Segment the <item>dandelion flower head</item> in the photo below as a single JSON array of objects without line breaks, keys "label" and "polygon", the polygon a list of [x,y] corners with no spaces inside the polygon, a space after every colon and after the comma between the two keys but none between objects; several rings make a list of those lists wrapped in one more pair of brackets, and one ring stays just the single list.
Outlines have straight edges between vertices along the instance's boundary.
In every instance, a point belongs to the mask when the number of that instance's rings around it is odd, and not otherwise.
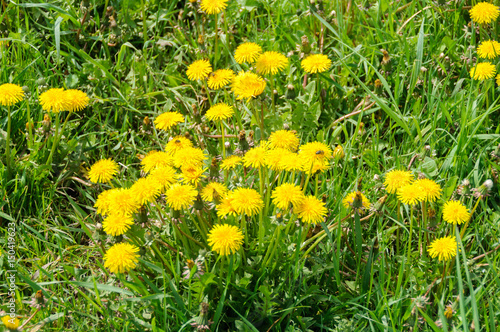
[{"label": "dandelion flower head", "polygon": [[264,90],[266,86],[266,82],[263,78],[256,74],[251,72],[242,72],[237,73],[239,74],[233,78],[231,89],[234,93],[237,100],[245,99],[249,100],[253,97],[260,95]]},{"label": "dandelion flower head", "polygon": [[66,94],[63,88],[52,88],[42,93],[39,97],[39,101],[41,105],[43,110],[46,111],[56,113],[70,109],[70,104],[67,98],[66,99]]},{"label": "dandelion flower head", "polygon": [[159,181],[158,181],[152,177],[148,176],[148,177],[139,179],[132,185],[130,189],[132,193],[136,198],[139,204],[144,205],[154,202],[156,198],[160,195],[160,193],[162,186]]},{"label": "dandelion flower head", "polygon": [[161,166],[151,170],[147,178],[151,178],[159,183],[160,193],[164,193],[167,188],[172,184],[176,182],[177,175],[175,169],[170,166]]},{"label": "dandelion flower head", "polygon": [[480,81],[494,77],[495,73],[496,73],[496,69],[495,65],[494,65],[489,62],[481,62],[483,63],[479,63],[474,67],[470,70],[470,77],[476,80],[480,80]]},{"label": "dandelion flower head", "polygon": [[117,163],[111,159],[102,159],[93,164],[88,172],[88,176],[91,182],[98,183],[109,183],[118,172],[119,168]]},{"label": "dandelion flower head", "polygon": [[310,195],[305,197],[297,206],[294,211],[303,222],[316,224],[322,222],[325,216],[326,216],[327,210],[324,203],[313,195]]},{"label": "dandelion flower head", "polygon": [[260,55],[255,64],[256,69],[258,73],[267,74],[275,74],[282,70],[287,66],[289,62],[288,58],[284,55],[280,53],[273,51],[268,51]]},{"label": "dandelion flower head", "polygon": [[309,164],[309,168],[314,161],[321,161],[328,160],[332,158],[332,152],[329,146],[320,142],[316,141],[314,142],[310,142],[303,145],[299,147],[299,156],[304,159],[304,163]]},{"label": "dandelion flower head", "polygon": [[104,232],[109,235],[114,236],[118,236],[123,234],[127,232],[133,224],[133,218],[131,215],[115,214],[111,214],[105,218],[102,224]]},{"label": "dandelion flower head", "polygon": [[284,170],[284,166],[282,162],[282,161],[287,155],[294,154],[290,150],[282,148],[275,148],[277,149],[273,149],[267,150],[265,157],[265,165],[272,170],[279,171],[280,171]]},{"label": "dandelion flower head", "polygon": [[208,75],[212,72],[212,68],[211,65],[208,60],[198,60],[189,65],[186,74],[191,81],[202,80],[208,77]]},{"label": "dandelion flower head", "polygon": [[324,172],[330,168],[330,164],[328,160],[324,159],[322,160],[314,160],[311,165],[311,163],[307,162],[302,162],[302,168],[301,170],[307,174],[309,174],[313,175],[317,173],[321,173]]},{"label": "dandelion flower head", "polygon": [[120,273],[127,272],[132,269],[137,265],[139,257],[139,248],[134,245],[127,243],[118,243],[109,248],[104,257],[104,266],[109,269],[113,273]]},{"label": "dandelion flower head", "polygon": [[295,131],[283,130],[279,130],[272,133],[269,138],[269,144],[270,148],[283,148],[287,149],[291,151],[296,151],[298,147],[300,142],[298,137]]},{"label": "dandelion flower head", "polygon": [[10,315],[6,315],[1,318],[2,322],[7,329],[7,330],[12,331],[18,331],[18,327],[20,326],[20,321],[17,317],[11,318]]},{"label": "dandelion flower head", "polygon": [[424,201],[428,201],[432,202],[437,200],[441,195],[442,190],[440,186],[435,181],[428,179],[420,179],[414,182],[415,185],[420,187],[420,189],[424,195]]},{"label": "dandelion flower head", "polygon": [[411,183],[414,178],[412,172],[408,171],[398,170],[392,170],[386,174],[385,180],[384,182],[385,188],[388,193],[396,193],[398,189]]},{"label": "dandelion flower head", "polygon": [[236,50],[235,51],[234,57],[237,63],[241,64],[244,63],[248,63],[250,64],[255,62],[262,52],[262,48],[258,44],[251,42],[247,42],[238,46]]},{"label": "dandelion flower head", "polygon": [[243,162],[245,167],[259,168],[265,166],[265,162],[267,150],[266,148],[262,146],[258,146],[248,150],[243,158]]},{"label": "dandelion flower head", "polygon": [[151,151],[142,159],[140,163],[142,168],[144,172],[148,173],[155,169],[160,167],[169,166],[173,164],[173,157],[167,153],[162,151]]},{"label": "dandelion flower head", "polygon": [[430,245],[428,250],[429,254],[433,259],[437,257],[439,261],[447,261],[457,255],[457,243],[455,237],[450,236],[446,237],[439,238],[433,241]]},{"label": "dandelion flower head", "polygon": [[232,155],[222,160],[221,165],[220,165],[223,170],[230,170],[235,168],[242,163],[243,160],[244,159],[239,156],[235,155]]},{"label": "dandelion flower head", "polygon": [[273,190],[272,194],[272,198],[273,202],[279,209],[286,210],[290,209],[291,205],[295,207],[299,205],[303,201],[305,197],[301,188],[295,184],[289,183],[284,183]]},{"label": "dandelion flower head", "polygon": [[178,168],[185,167],[200,167],[203,165],[203,161],[207,159],[207,157],[204,152],[199,148],[191,147],[187,147],[176,152],[173,156],[174,162],[174,166]]},{"label": "dandelion flower head", "polygon": [[210,231],[208,235],[208,244],[211,246],[212,250],[216,252],[220,255],[224,256],[232,254],[239,250],[243,242],[243,234],[239,228],[235,226],[223,224],[218,224],[213,227]]},{"label": "dandelion flower head", "polygon": [[167,143],[165,148],[166,152],[170,154],[174,154],[178,151],[188,147],[192,147],[193,145],[191,141],[187,138],[183,136],[175,136]]},{"label": "dandelion flower head", "polygon": [[320,54],[312,54],[314,55],[310,55],[301,61],[301,65],[304,70],[308,73],[321,73],[326,71],[330,68],[331,64],[331,60],[326,55]]},{"label": "dandelion flower head", "polygon": [[279,169],[282,170],[290,172],[298,171],[302,170],[303,165],[303,161],[301,157],[296,153],[291,153],[282,157],[280,161]]},{"label": "dandelion flower head", "polygon": [[85,92],[75,89],[71,89],[64,91],[65,95],[65,97],[67,100],[68,105],[66,110],[71,112],[83,110],[89,103],[89,98]]},{"label": "dandelion flower head", "polygon": [[231,193],[228,193],[222,200],[220,204],[216,206],[217,210],[217,215],[221,218],[223,218],[227,216],[227,215],[236,216],[236,211],[233,205],[232,204],[232,200]]},{"label": "dandelion flower head", "polygon": [[205,170],[201,167],[197,166],[187,166],[185,167],[181,167],[182,176],[181,174],[182,181],[181,182],[185,184],[192,184],[196,186],[202,178],[207,177],[203,174]]},{"label": "dandelion flower head", "polygon": [[120,189],[116,188],[106,190],[99,194],[94,205],[95,209],[96,207],[96,212],[102,216],[107,215],[110,213],[110,209],[111,199],[113,197],[113,193],[117,192]]},{"label": "dandelion flower head", "polygon": [[177,183],[171,186],[166,192],[166,201],[169,206],[175,210],[180,210],[184,208],[188,208],[193,203],[195,199],[199,192],[193,186],[188,184],[184,185]]},{"label": "dandelion flower head", "polygon": [[18,85],[9,83],[5,83],[5,84],[0,85],[0,105],[3,106],[11,106],[17,103],[23,99],[24,97],[24,93],[22,89],[23,88]]},{"label": "dandelion flower head", "polygon": [[443,208],[443,220],[449,223],[454,224],[460,224],[469,220],[470,218],[470,214],[467,208],[459,201],[453,200],[446,202]]},{"label": "dandelion flower head", "polygon": [[164,130],[168,130],[179,123],[184,122],[184,116],[181,114],[177,112],[165,112],[158,116],[154,121],[155,124],[157,129]]},{"label": "dandelion flower head", "polygon": [[491,59],[493,59],[500,55],[500,45],[497,41],[491,40],[487,40],[489,41],[484,41],[478,46],[477,51],[478,54],[480,58]]},{"label": "dandelion flower head", "polygon": [[221,88],[225,86],[231,82],[233,77],[234,77],[234,73],[233,70],[229,69],[220,69],[211,73],[208,78],[207,83],[209,88],[212,89],[216,90]]},{"label": "dandelion flower head", "polygon": [[419,202],[423,201],[425,197],[426,197],[424,192],[422,191],[420,187],[414,184],[409,184],[398,188],[397,193],[398,199],[403,203],[409,205],[415,205]]},{"label": "dandelion flower head", "polygon": [[229,0],[201,0],[200,8],[208,14],[217,14],[224,10],[227,6],[227,1]]},{"label": "dandelion flower head", "polygon": [[236,188],[231,194],[231,203],[235,210],[238,215],[246,215],[251,216],[257,214],[263,209],[264,203],[260,194],[256,190],[249,188]]},{"label": "dandelion flower head", "polygon": [[490,23],[498,18],[500,12],[499,7],[487,2],[480,2],[474,6],[469,11],[471,19],[475,22],[481,24]]},{"label": "dandelion flower head", "polygon": [[138,211],[140,207],[140,203],[136,197],[130,189],[119,188],[118,190],[112,192],[109,198],[110,201],[109,206],[109,211],[115,214],[130,215]]},{"label": "dandelion flower head", "polygon": [[343,148],[341,145],[337,145],[332,154],[333,154],[333,157],[337,159],[342,159],[345,155]]},{"label": "dandelion flower head", "polygon": [[209,108],[205,115],[208,120],[213,121],[220,121],[225,120],[233,116],[234,112],[233,108],[230,106],[224,103],[218,103]]}]

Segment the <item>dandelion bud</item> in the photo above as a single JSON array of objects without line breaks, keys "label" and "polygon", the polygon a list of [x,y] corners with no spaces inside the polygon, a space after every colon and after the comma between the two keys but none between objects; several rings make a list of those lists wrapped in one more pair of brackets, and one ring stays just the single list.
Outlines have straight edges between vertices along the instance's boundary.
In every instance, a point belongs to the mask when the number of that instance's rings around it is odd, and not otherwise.
[{"label": "dandelion bud", "polygon": [[311,52],[311,48],[308,37],[305,35],[301,37],[301,50],[304,54],[305,55],[309,54]]},{"label": "dandelion bud", "polygon": [[203,202],[201,196],[202,195],[198,195],[195,201],[194,200],[193,206],[196,210],[201,211],[203,208]]},{"label": "dandelion bud", "polygon": [[431,146],[430,145],[426,145],[425,148],[425,150],[430,151],[431,150]]},{"label": "dandelion bud", "polygon": [[452,306],[451,305],[447,305],[445,310],[444,313],[444,314],[447,319],[451,319],[453,317],[454,311]]},{"label": "dandelion bud", "polygon": [[147,116],[146,116],[143,121],[144,125],[149,126],[151,125],[151,121],[149,117]]},{"label": "dandelion bud", "polygon": [[379,94],[383,91],[382,90],[383,85],[380,79],[376,79],[374,83],[375,91],[378,95]]},{"label": "dandelion bud", "polygon": [[289,84],[287,85],[286,98],[290,100],[292,99],[295,99],[296,95],[295,89],[293,85],[292,84]]},{"label": "dandelion bud", "polygon": [[465,186],[469,186],[470,185],[470,181],[468,179],[464,179],[462,182],[462,185]]}]

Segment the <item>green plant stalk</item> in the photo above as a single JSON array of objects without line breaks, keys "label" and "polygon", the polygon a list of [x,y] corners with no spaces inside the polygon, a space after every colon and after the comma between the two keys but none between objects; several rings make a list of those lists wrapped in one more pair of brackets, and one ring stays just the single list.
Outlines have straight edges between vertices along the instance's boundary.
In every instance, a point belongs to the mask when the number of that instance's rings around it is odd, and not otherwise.
[{"label": "green plant stalk", "polygon": [[[426,249],[428,240],[427,227],[428,220],[427,215],[427,205],[425,201],[423,201],[422,204],[423,227],[423,240],[422,247],[420,247],[420,234],[419,237],[419,249],[421,248],[421,254],[424,258],[426,255]],[[419,233],[422,234],[422,232]]]},{"label": "green plant stalk", "polygon": [[280,235],[281,227],[282,226],[278,225],[274,232],[272,239],[268,247],[268,249],[265,256],[263,260],[263,265],[262,263],[263,268],[267,267],[269,263],[274,256],[279,239]]},{"label": "green plant stalk", "polygon": [[260,122],[261,134],[261,140],[264,139],[264,108],[264,104],[261,100],[261,117]]},{"label": "green plant stalk", "polygon": [[10,110],[10,106],[7,107],[8,113],[8,122],[7,127],[6,142],[5,155],[7,167],[7,174],[10,178],[11,170],[11,161],[10,142],[10,135],[12,123],[11,113]]},{"label": "green plant stalk", "polygon": [[306,193],[307,187],[309,183],[309,181],[311,176],[314,163],[314,159],[311,163],[311,165],[307,176],[304,184],[303,191],[304,195]]},{"label": "green plant stalk", "polygon": [[224,131],[223,120],[221,120],[220,123],[221,132],[222,148],[222,157],[224,158],[226,157],[225,146],[225,136]]},{"label": "green plant stalk", "polygon": [[272,108],[274,113],[276,113],[275,97],[274,92],[274,75],[271,75],[270,80],[271,97],[272,101]]},{"label": "green plant stalk", "polygon": [[474,206],[472,211],[471,211],[469,220],[467,220],[466,224],[465,224],[460,233],[460,237],[463,238],[465,234],[465,232],[468,226],[473,214],[477,208],[480,201],[481,201],[482,197],[480,196],[477,200],[475,206]]},{"label": "green plant stalk", "polygon": [[[147,29],[146,18],[145,1],[143,0],[141,0],[142,14],[143,32],[143,36],[144,46],[142,47],[145,47],[148,40],[147,35]],[[144,49],[145,51],[145,48]]]},{"label": "green plant stalk", "polygon": [[360,270],[361,264],[362,244],[361,224],[360,219],[359,213],[356,211],[354,213],[355,230],[356,246],[357,267],[357,276],[361,274],[359,272]]},{"label": "green plant stalk", "polygon": [[297,237],[295,250],[294,257],[294,261],[295,269],[294,274],[295,280],[298,276],[299,272],[299,265],[300,267],[299,261],[300,243],[302,239],[302,227],[299,226],[299,233]]},{"label": "green plant stalk", "polygon": [[28,149],[31,149],[32,147],[34,142],[32,128],[32,122],[30,112],[30,108],[29,103],[30,102],[26,103],[27,110],[28,124]]},{"label": "green plant stalk", "polygon": [[217,62],[219,58],[218,41],[218,22],[219,14],[215,14],[215,53],[214,66],[214,70],[215,70],[217,66]]},{"label": "green plant stalk", "polygon": [[319,177],[320,176],[316,175],[315,180],[315,195],[317,198],[318,194],[318,187]]},{"label": "green plant stalk", "polygon": [[[396,233],[396,248],[398,253],[399,253],[400,243],[400,227],[399,224]],[[398,198],[397,211],[397,219],[401,224],[401,203],[399,199]]]},{"label": "green plant stalk", "polygon": [[409,263],[411,252],[411,243],[412,237],[413,219],[413,208],[411,208],[410,217],[410,221],[409,238],[408,242],[407,259]]},{"label": "green plant stalk", "polygon": [[46,163],[47,166],[50,166],[52,162],[53,155],[55,151],[57,144],[59,133],[60,122],[59,113],[56,113],[55,130],[54,138],[51,151],[50,152],[49,156]]},{"label": "green plant stalk", "polygon": [[212,105],[212,102],[209,89],[208,86],[207,80],[205,80],[207,79],[203,80],[203,85],[204,85],[208,100],[209,100],[209,104],[211,108]]},{"label": "green plant stalk", "polygon": [[201,230],[204,225],[200,218],[198,214],[197,213],[199,224],[195,221],[193,221],[193,223],[200,234],[205,242],[207,242],[207,234],[206,229]]}]

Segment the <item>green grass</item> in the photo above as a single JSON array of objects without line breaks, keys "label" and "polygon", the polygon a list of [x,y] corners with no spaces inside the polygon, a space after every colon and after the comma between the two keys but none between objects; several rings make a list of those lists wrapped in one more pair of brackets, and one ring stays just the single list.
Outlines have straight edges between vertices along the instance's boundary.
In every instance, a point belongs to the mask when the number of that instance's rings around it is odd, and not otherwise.
[{"label": "green grass", "polygon": [[[499,23],[483,27],[470,26],[469,7],[477,2],[459,0],[442,5],[432,1],[316,1],[315,7],[305,0],[231,0],[219,22],[219,58],[215,64],[214,16],[195,11],[189,1],[90,1],[81,2],[6,2],[0,17],[2,36],[10,45],[1,47],[0,83],[14,83],[25,87],[26,100],[12,107],[11,151],[14,159],[12,175],[7,174],[4,149],[7,126],[7,108],[0,110],[0,167],[1,279],[7,277],[8,222],[16,222],[16,305],[23,322],[36,311],[28,304],[41,289],[47,302],[27,324],[27,331],[193,331],[191,324],[211,320],[211,331],[470,331],[496,331],[500,328],[499,229],[499,89],[492,78],[482,82],[471,80],[469,72],[477,60],[476,48],[480,41],[497,38]],[[259,138],[286,127],[297,132],[302,144],[315,140],[343,148],[345,155],[321,175],[312,177],[307,192],[325,200],[329,216],[308,234],[285,214],[281,220],[273,206],[262,218],[266,226],[263,244],[257,241],[259,217],[247,221],[249,242],[236,254],[223,260],[216,254],[191,243],[177,242],[170,209],[159,199],[160,212],[151,208],[145,224],[137,222],[124,238],[140,246],[140,264],[128,274],[113,274],[103,267],[103,254],[118,239],[106,235],[99,227],[103,218],[95,213],[94,200],[110,185],[90,184],[85,171],[100,158],[111,158],[120,164],[120,172],[113,184],[125,188],[141,177],[140,157],[153,150],[162,150],[172,133],[187,135],[210,156],[205,167],[222,151],[218,140],[207,136],[220,134],[220,129],[202,117],[210,105],[201,83],[189,81],[184,73],[190,63],[207,57],[215,68],[250,69],[248,65],[235,63],[234,49],[244,41],[253,41],[267,49],[289,55],[290,66],[275,77],[277,112],[273,112],[269,82],[263,94],[246,104],[223,90],[211,91],[210,101],[226,101],[236,108],[248,136],[253,129],[256,146]],[[491,178],[494,184],[488,196],[481,200],[458,246],[461,251],[448,263],[445,281],[441,280],[444,265],[418,249],[426,233],[430,239],[460,233],[441,219],[442,204],[451,198],[460,199],[471,211],[478,199],[457,194],[457,188],[466,178],[475,189]],[[398,204],[394,194],[384,198],[383,179],[388,170],[407,169],[437,181],[443,190],[441,198],[429,206],[435,213],[423,228],[421,209]],[[54,113],[47,124],[37,98],[42,92],[51,87],[77,88],[88,93],[91,103],[85,110],[71,114],[51,164],[46,165],[54,139]],[[300,66],[301,38],[306,35],[313,53],[325,53],[333,62],[330,70],[303,83],[304,72]],[[354,219],[342,204],[343,197],[359,188],[378,208],[369,218]],[[179,111],[188,121],[167,134],[145,124],[145,116],[152,120],[165,111]],[[229,187],[245,186],[259,190],[259,173],[249,169],[230,173]],[[194,259],[202,255],[205,275],[184,280],[182,274],[187,258]],[[204,245],[196,215],[185,211],[185,227]],[[258,122],[261,106],[265,111],[265,133],[260,132]],[[266,188],[272,189],[275,173],[264,172]],[[237,122],[226,122],[228,135],[237,135]],[[215,223],[217,215],[205,205],[203,215]],[[412,242],[408,243],[410,216],[414,216]],[[452,319],[444,316],[448,304],[455,310]],[[383,49],[389,53],[391,63],[383,65]],[[363,112],[336,122],[356,109]],[[227,222],[240,226],[240,219],[231,217]],[[227,138],[235,147],[239,140]],[[166,222],[159,226],[160,213]]]}]

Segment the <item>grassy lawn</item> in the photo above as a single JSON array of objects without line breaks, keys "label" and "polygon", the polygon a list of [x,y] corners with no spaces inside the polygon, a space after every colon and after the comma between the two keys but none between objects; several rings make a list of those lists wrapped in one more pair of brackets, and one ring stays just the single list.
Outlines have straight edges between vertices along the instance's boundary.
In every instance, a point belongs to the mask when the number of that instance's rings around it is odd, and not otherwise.
[{"label": "grassy lawn", "polygon": [[500,170],[499,53],[499,1],[334,0],[153,0],[15,1],[2,1],[0,17],[0,277],[3,282],[0,331],[334,331],[500,331],[500,207],[498,179]]}]

